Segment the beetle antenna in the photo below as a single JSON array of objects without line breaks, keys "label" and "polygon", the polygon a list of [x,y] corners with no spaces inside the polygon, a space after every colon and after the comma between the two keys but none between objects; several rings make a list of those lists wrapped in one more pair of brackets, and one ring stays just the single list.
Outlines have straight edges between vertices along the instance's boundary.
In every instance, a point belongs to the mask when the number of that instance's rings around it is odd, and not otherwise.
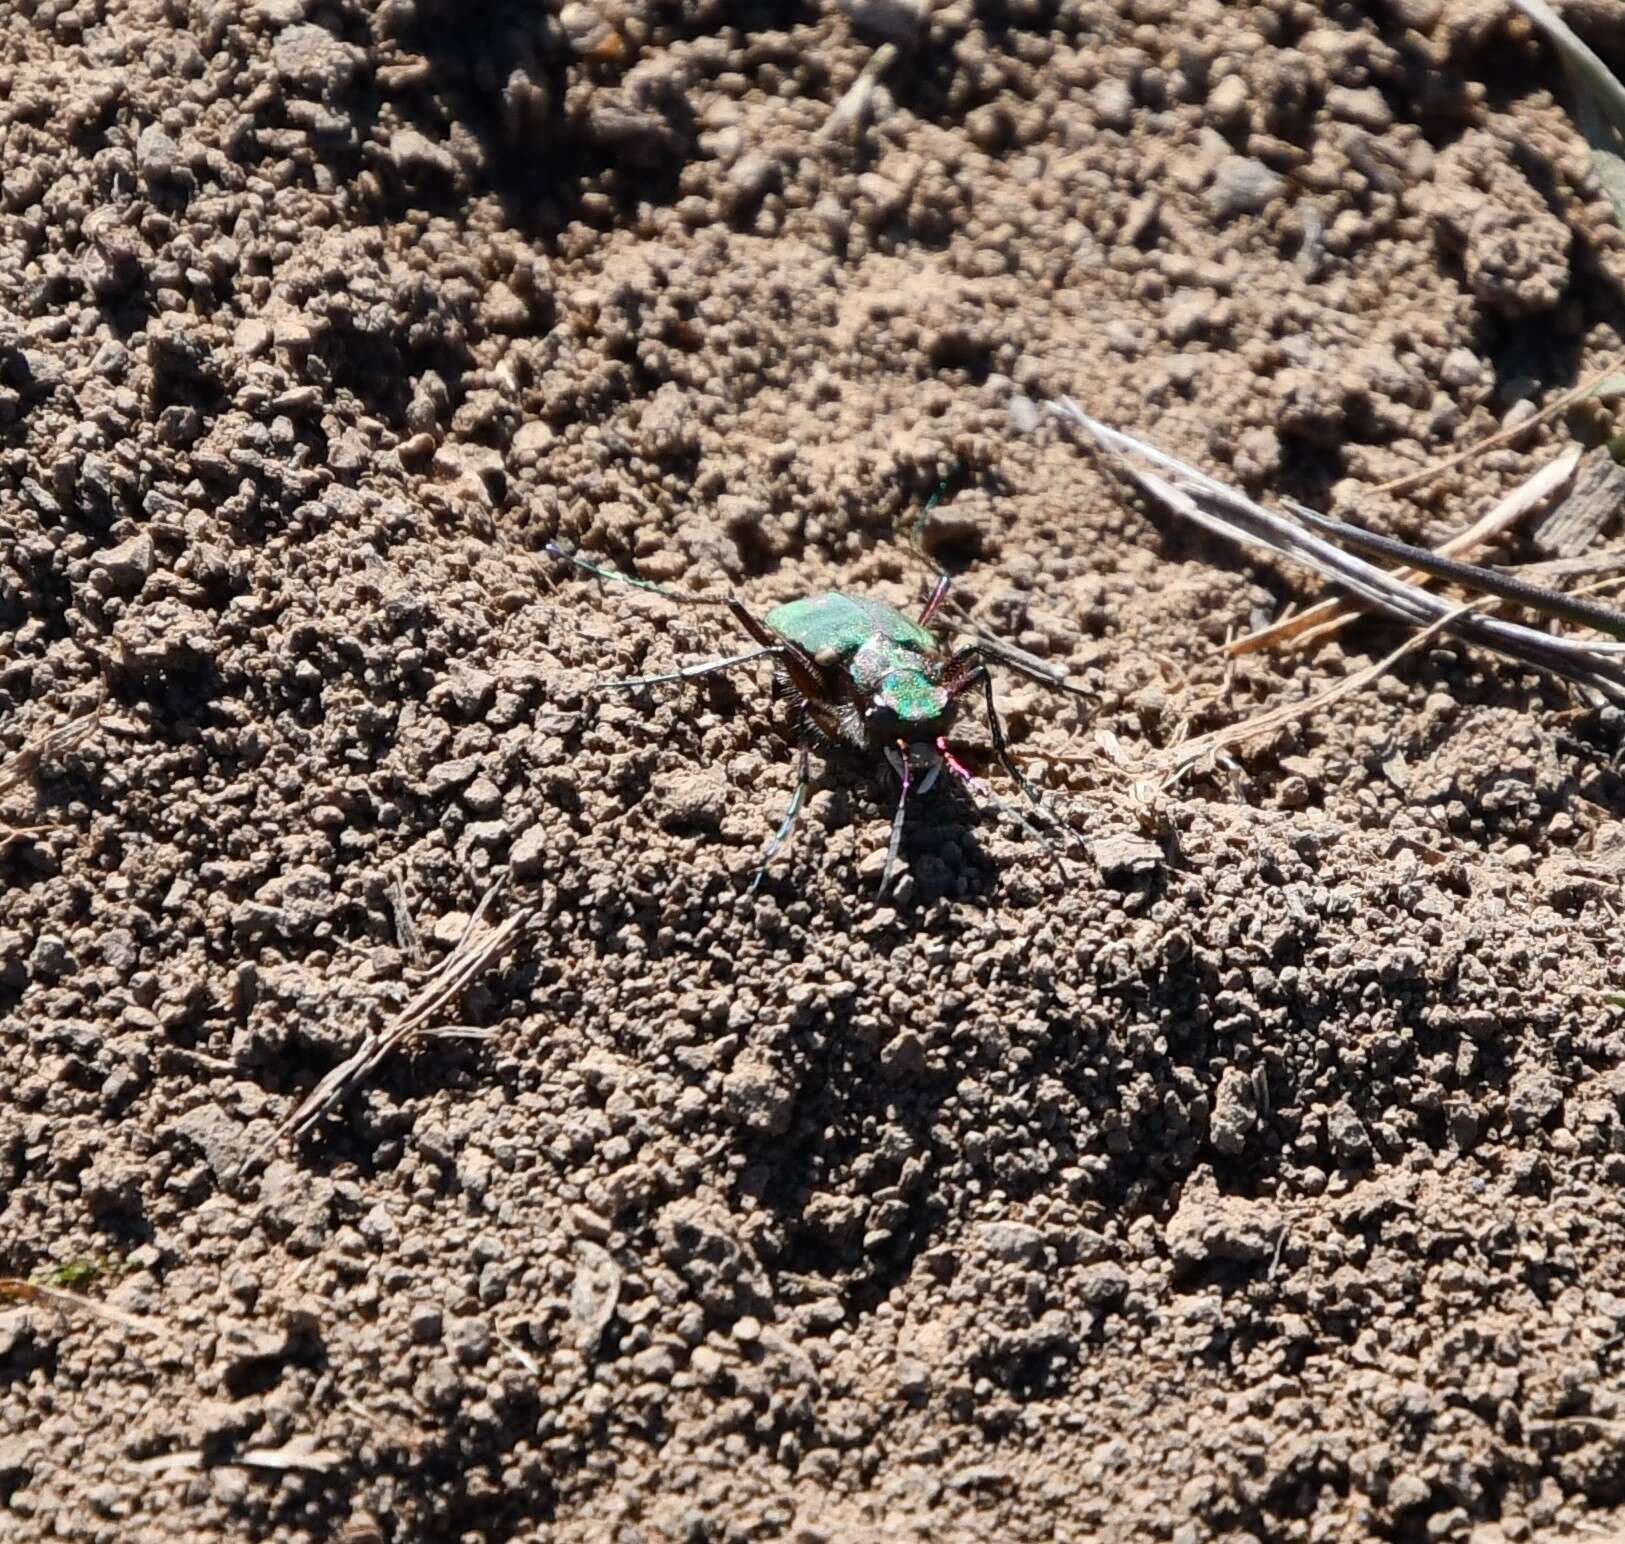
[{"label": "beetle antenna", "polygon": [[727,606],[731,597],[687,594],[671,590],[653,582],[630,575],[613,568],[588,561],[556,541],[548,541],[542,549],[550,556],[562,560],[603,581],[614,582],[655,594],[676,603],[712,606]]},{"label": "beetle antenna", "polygon": [[802,808],[810,780],[810,759],[808,749],[803,745],[800,754],[798,777],[787,812],[776,831],[765,847],[756,873],[746,894],[754,895],[766,877],[769,864],[790,833]]},{"label": "beetle antenna", "polygon": [[956,461],[921,508],[910,528],[910,543],[919,558],[938,576],[935,587],[920,620],[922,626],[946,605],[956,616],[955,625],[978,640],[975,648],[1035,682],[1072,695],[1093,698],[1096,694],[1071,682],[1031,654],[1001,641],[984,631],[959,601],[947,598],[951,577],[925,545],[925,528],[931,513],[945,497],[951,484],[962,468],[962,463]]},{"label": "beetle antenna", "polygon": [[998,660],[1001,664],[1027,679],[1056,691],[1094,701],[1098,694],[1090,689],[1069,680],[1063,675],[1047,666],[1030,653],[987,636],[976,629],[979,641],[977,648],[983,655]]}]

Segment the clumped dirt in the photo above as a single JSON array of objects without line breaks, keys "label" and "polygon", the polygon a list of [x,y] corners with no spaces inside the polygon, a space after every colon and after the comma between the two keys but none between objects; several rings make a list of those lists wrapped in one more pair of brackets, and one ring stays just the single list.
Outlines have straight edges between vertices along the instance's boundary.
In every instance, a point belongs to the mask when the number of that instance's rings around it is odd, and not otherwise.
[{"label": "clumped dirt", "polygon": [[[661,3],[26,0],[0,15],[0,731],[8,763],[87,713],[94,724],[12,767],[0,871],[0,1276],[68,1285],[148,1327],[14,1297],[0,1305],[0,1538],[85,1540],[1472,1539],[1578,1538],[1618,1526],[1625,1495],[1625,1101],[1618,938],[1622,720],[1513,669],[1441,644],[1330,711],[1151,803],[1096,753],[1104,730],[1132,757],[1333,681],[1397,641],[1370,623],[1312,654],[1225,661],[1216,646],[1313,592],[1140,506],[1033,409],[1056,392],[1263,495],[1292,495],[1411,539],[1442,539],[1607,415],[1583,409],[1398,499],[1366,490],[1466,444],[1620,354],[1622,241],[1561,103],[1557,67],[1499,4],[849,0],[843,7]],[[881,768],[828,757],[796,839],[753,900],[742,894],[794,779],[763,669],[647,694],[593,694],[591,683],[742,648],[725,615],[595,583],[545,556],[544,541],[757,610],[830,586],[914,606],[932,579],[909,534],[945,476],[922,536],[977,624],[1094,687],[1095,703],[1002,682],[1014,748],[1080,836],[1063,880],[1034,842],[941,787],[916,805],[895,896],[874,902],[895,790]],[[485,1037],[412,1041],[299,1140],[280,1127],[322,1076],[409,1003],[507,872],[481,928],[525,912],[524,932],[435,1023]]]}]

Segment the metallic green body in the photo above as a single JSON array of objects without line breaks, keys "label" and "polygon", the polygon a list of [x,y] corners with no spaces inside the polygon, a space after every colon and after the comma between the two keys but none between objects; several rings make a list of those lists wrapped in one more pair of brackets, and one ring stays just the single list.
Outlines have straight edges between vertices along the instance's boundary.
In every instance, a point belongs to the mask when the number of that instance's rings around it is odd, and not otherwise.
[{"label": "metallic green body", "polygon": [[949,710],[949,694],[939,683],[944,658],[933,634],[895,609],[880,602],[829,592],[780,605],[765,617],[767,627],[803,650],[824,670],[842,672],[851,695],[861,703],[875,703],[891,711],[902,724],[919,727],[932,726]]},{"label": "metallic green body", "polygon": [[783,604],[768,613],[765,624],[775,632],[806,650],[822,663],[829,657],[845,660],[874,638],[886,639],[918,655],[933,656],[939,648],[931,633],[897,610],[881,602],[848,596],[837,592],[828,592]]}]

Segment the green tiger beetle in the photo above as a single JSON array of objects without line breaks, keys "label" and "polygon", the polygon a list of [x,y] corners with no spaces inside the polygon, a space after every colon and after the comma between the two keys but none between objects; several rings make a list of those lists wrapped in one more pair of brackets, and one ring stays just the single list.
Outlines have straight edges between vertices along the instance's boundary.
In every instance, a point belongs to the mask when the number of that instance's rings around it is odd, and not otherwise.
[{"label": "green tiger beetle", "polygon": [[670,672],[598,683],[599,689],[629,689],[693,680],[771,656],[775,662],[775,696],[790,699],[799,754],[798,777],[787,811],[765,849],[748,893],[754,894],[800,815],[810,783],[810,751],[813,746],[841,746],[884,757],[899,778],[900,790],[877,899],[886,895],[896,862],[910,793],[926,794],[945,768],[978,798],[1019,824],[1061,863],[1055,846],[1020,809],[1003,802],[958,756],[946,738],[962,697],[977,688],[984,702],[994,755],[1032,806],[1050,819],[1038,792],[1013,762],[997,708],[990,665],[995,661],[1040,684],[1080,696],[1092,695],[1019,651],[986,639],[949,652],[930,627],[947,597],[951,578],[940,576],[917,622],[883,602],[830,591],[779,605],[759,621],[737,598],[684,595],[587,560],[551,541],[544,550],[598,578],[629,585],[681,603],[725,606],[757,647],[735,655],[702,661]]}]

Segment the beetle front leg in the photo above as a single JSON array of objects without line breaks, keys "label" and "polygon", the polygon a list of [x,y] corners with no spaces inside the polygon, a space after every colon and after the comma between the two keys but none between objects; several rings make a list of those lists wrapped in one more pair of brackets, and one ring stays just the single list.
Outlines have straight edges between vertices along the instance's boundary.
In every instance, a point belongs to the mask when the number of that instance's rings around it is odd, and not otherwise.
[{"label": "beetle front leg", "polygon": [[[1060,851],[1044,832],[1034,825],[1019,808],[1000,799],[986,783],[969,770],[957,757],[945,737],[938,737],[936,747],[943,763],[968,789],[974,802],[979,797],[991,805],[996,812],[1007,817],[1020,826],[1049,853],[1063,879],[1068,877],[1066,866]],[[1046,818],[1053,819],[1047,810],[1042,810]]]},{"label": "beetle front leg", "polygon": [[757,643],[778,653],[792,682],[804,699],[819,700],[825,695],[820,673],[815,661],[798,645],[776,634],[755,618],[737,597],[728,597],[726,604],[740,625]]},{"label": "beetle front leg", "polygon": [[808,749],[803,745],[800,754],[798,777],[788,809],[779,827],[764,849],[757,871],[746,893],[754,895],[765,878],[772,859],[788,837],[803,806],[810,781],[810,758]]},{"label": "beetle front leg", "polygon": [[1030,802],[1047,815],[1041,796],[1016,765],[1009,751],[1001,720],[997,710],[991,673],[983,664],[980,668],[984,699],[994,751],[1001,764]]}]

